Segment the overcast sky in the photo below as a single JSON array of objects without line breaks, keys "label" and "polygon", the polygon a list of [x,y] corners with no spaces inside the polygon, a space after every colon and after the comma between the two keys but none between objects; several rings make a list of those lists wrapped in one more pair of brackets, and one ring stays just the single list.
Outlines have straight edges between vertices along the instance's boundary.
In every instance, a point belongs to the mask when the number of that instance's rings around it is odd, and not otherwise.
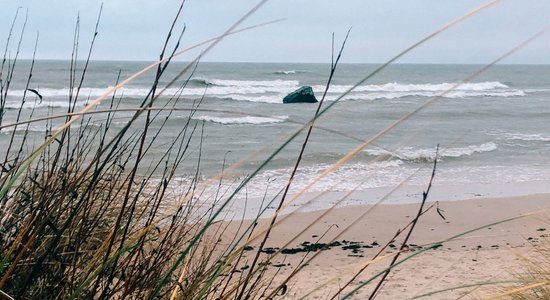
[{"label": "overcast sky", "polygon": [[[366,63],[382,62],[449,21],[486,2],[484,1],[462,0],[271,0],[245,22],[242,26],[283,18],[282,22],[229,37],[206,56],[205,61],[258,62],[329,62],[331,33],[335,32],[337,41],[341,41],[348,28],[353,27],[342,61]],[[487,63],[544,27],[550,25],[550,0],[509,0],[492,7],[430,41],[399,61],[409,63]],[[178,0],[105,0],[97,44],[92,58],[106,60],[155,60],[179,4]],[[0,0],[0,41],[3,49],[11,22],[18,7],[23,7],[17,29],[19,33],[26,9],[28,9],[28,20],[21,56],[27,58],[31,56],[36,32],[40,33],[38,57],[52,59],[70,59],[74,23],[79,12],[81,20],[81,46],[89,44],[101,2],[97,0]],[[260,0],[188,0],[185,6],[182,20],[188,26],[182,43],[187,47],[221,33]],[[550,34],[547,34],[504,62],[511,63],[550,64]],[[190,54],[180,59],[190,60]]]}]

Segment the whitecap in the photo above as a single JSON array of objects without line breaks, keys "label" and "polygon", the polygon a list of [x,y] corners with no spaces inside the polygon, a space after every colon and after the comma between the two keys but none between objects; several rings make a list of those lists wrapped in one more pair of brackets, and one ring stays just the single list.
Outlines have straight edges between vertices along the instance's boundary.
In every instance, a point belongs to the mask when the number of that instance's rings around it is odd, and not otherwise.
[{"label": "whitecap", "polygon": [[[360,85],[352,90],[356,92],[417,92],[421,91],[436,92],[442,92],[450,89],[456,86],[458,83],[442,83],[412,84],[392,82],[378,85]],[[465,83],[460,85],[452,90],[469,91],[483,91],[501,89],[509,89],[509,86],[506,85],[497,81],[489,81],[491,82]],[[353,86],[350,85],[332,85],[329,90],[330,92],[342,93],[348,90]],[[313,86],[314,90],[324,90],[325,86],[319,85]]]},{"label": "whitecap", "polygon": [[295,80],[279,80],[281,79],[273,80],[238,80],[216,79],[206,79],[206,82],[210,84],[215,86],[236,87],[294,87],[299,85],[299,82]]},{"label": "whitecap", "polygon": [[294,70],[286,70],[288,71],[283,70],[279,70],[279,71],[272,72],[275,74],[280,75],[289,75],[298,73],[298,71]]},{"label": "whitecap", "polygon": [[[435,149],[417,149],[410,147],[405,147],[393,152],[383,149],[368,149],[364,150],[368,155],[387,159],[394,158],[404,161],[419,162],[433,162],[435,158]],[[442,148],[439,153],[439,158],[457,158],[465,156],[470,156],[474,154],[494,151],[498,149],[498,145],[492,142],[489,142],[478,145],[470,145],[465,147],[449,148]]]},{"label": "whitecap", "polygon": [[533,141],[550,142],[550,136],[538,133],[536,134],[516,133],[505,133],[504,136],[507,140],[512,140],[529,141]]},{"label": "whitecap", "polygon": [[[188,87],[183,90],[176,88],[167,88],[162,96],[166,97],[177,95],[192,97],[200,97],[206,93],[206,96],[232,100],[271,103],[281,103],[284,96],[301,86],[298,80],[237,80],[215,79],[204,79],[196,78],[196,82],[204,82],[209,87]],[[455,83],[423,84],[386,83],[379,85],[360,85],[341,100],[367,100],[394,99],[406,97],[432,97],[437,96],[455,85]],[[520,90],[510,88],[506,85],[496,81],[491,82],[469,83],[464,84],[444,95],[447,98],[484,97],[514,97],[525,96],[525,92]],[[39,90],[46,104],[41,104],[42,106],[61,107],[67,107],[67,103],[48,101],[48,98],[61,98],[68,97],[71,91],[67,88],[54,89],[50,88],[44,88]],[[131,86],[127,86],[117,90],[117,95],[123,95],[127,97],[145,97],[150,92],[150,88]],[[80,90],[81,98],[86,97],[94,98],[102,95],[112,87],[97,88],[85,87]],[[331,85],[326,101],[332,101],[339,98],[340,94],[347,91],[352,86],[348,85]],[[24,90],[13,90],[8,92],[8,97],[23,97]],[[321,95],[326,87],[322,85],[314,85],[313,89],[317,95]],[[7,108],[18,108],[20,99],[13,99]],[[32,102],[28,102],[24,108],[33,107]],[[73,90],[73,94],[77,91]]]},{"label": "whitecap", "polygon": [[226,125],[244,125],[248,124],[255,125],[268,124],[279,123],[283,122],[288,119],[289,116],[284,116],[262,117],[251,116],[237,117],[218,117],[212,116],[205,115],[193,117],[194,119],[199,120]]}]

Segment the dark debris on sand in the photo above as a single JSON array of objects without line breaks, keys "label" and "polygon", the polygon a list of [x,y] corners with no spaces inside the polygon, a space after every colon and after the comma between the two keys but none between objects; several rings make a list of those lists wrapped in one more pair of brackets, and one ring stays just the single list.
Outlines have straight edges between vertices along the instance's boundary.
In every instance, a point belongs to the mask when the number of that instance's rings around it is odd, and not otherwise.
[{"label": "dark debris on sand", "polygon": [[[370,249],[382,246],[376,241],[370,243],[366,243],[362,241],[356,241],[342,240],[340,241],[336,241],[329,243],[315,242],[305,241],[295,248],[285,248],[280,251],[283,254],[295,254],[330,250],[336,248],[338,248],[344,251],[349,251],[348,256],[357,257],[361,257],[365,249]],[[273,254],[281,249],[280,248],[274,247],[267,247],[261,250],[262,252],[268,254]],[[417,249],[421,249],[424,247],[414,244],[405,245],[406,250],[414,251]],[[389,248],[394,250],[398,248],[397,244],[391,243]]]}]

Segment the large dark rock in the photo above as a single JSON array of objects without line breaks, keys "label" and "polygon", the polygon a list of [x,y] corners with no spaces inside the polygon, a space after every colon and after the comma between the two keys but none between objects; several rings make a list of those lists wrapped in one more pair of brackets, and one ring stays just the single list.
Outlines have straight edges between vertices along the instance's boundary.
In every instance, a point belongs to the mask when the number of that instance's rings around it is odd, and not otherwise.
[{"label": "large dark rock", "polygon": [[315,98],[315,96],[312,87],[308,86],[304,86],[289,94],[283,99],[283,103],[315,103],[319,101]]}]

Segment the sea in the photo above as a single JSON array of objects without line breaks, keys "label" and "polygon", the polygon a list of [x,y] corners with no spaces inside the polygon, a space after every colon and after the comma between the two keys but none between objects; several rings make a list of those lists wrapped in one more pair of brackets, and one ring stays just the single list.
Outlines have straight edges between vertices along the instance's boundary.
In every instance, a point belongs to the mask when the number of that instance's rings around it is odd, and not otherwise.
[{"label": "sea", "polygon": [[[430,180],[438,147],[437,164],[428,200],[437,201],[550,193],[550,65],[497,65],[449,91],[455,85],[485,66],[479,65],[405,64],[390,65],[368,80],[350,89],[379,66],[375,64],[343,64],[338,65],[321,108],[334,104],[316,120],[290,190],[294,195],[306,187],[308,197],[288,203],[300,209],[319,209],[335,205],[371,204],[380,201],[387,203],[418,203]],[[153,107],[174,107],[167,121],[159,117],[152,126],[154,130],[162,127],[162,133],[148,151],[145,166],[150,166],[159,159],[187,122],[198,127],[184,160],[178,169],[173,185],[184,187],[198,174],[201,183],[230,168],[214,186],[228,196],[248,175],[257,174],[235,198],[234,210],[241,211],[260,206],[260,201],[271,201],[286,184],[299,155],[307,129],[289,139],[314,117],[319,103],[282,104],[285,95],[303,86],[311,86],[320,101],[330,75],[330,64],[272,63],[224,63],[202,62],[181,74],[188,62],[172,62],[158,85],[161,89],[177,78],[159,97]],[[7,108],[2,125],[14,123],[19,107],[23,109],[22,119],[63,114],[67,109],[70,90],[70,61],[36,60],[29,86],[43,97],[27,92],[26,102],[21,102],[31,63],[23,60],[18,62],[5,104]],[[74,110],[80,110],[111,87],[150,64],[146,62],[91,61]],[[154,78],[154,69],[128,83],[116,93],[119,108],[137,108],[148,93]],[[62,125],[63,118],[48,122],[42,121],[29,124],[30,143],[40,144],[48,133]],[[127,123],[133,112],[123,111],[116,114],[110,130],[115,132]],[[14,127],[0,129],[0,149],[6,149]],[[73,126],[99,127],[106,119],[105,114],[96,114],[90,124],[77,124]],[[142,131],[144,118],[140,118],[131,128],[129,134]],[[110,98],[97,105],[96,110],[111,108]],[[78,82],[85,63],[79,61],[75,74]],[[262,168],[263,162],[283,145],[283,149]],[[334,164],[350,153],[350,158],[336,168]],[[20,135],[26,127],[19,126],[15,135]],[[393,127],[394,123],[406,116],[406,120]],[[150,169],[145,167],[140,171],[146,174]],[[192,115],[189,109],[199,107]]]}]

